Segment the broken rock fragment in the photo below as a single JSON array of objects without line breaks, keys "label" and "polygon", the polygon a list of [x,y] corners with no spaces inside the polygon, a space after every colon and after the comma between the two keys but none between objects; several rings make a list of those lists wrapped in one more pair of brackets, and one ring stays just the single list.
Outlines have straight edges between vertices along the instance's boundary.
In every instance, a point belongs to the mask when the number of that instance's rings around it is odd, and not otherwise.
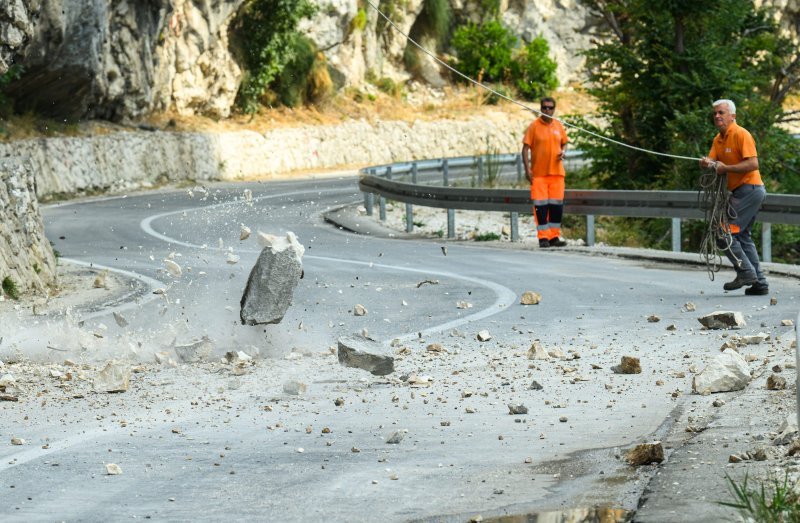
[{"label": "broken rock fragment", "polygon": [[120,466],[116,464],[112,463],[105,464],[107,476],[108,475],[120,475],[122,474],[122,470]]},{"label": "broken rock fragment", "polygon": [[387,437],[386,442],[388,444],[398,444],[404,439],[406,432],[405,430],[398,430],[393,432]]},{"label": "broken rock fragment", "polygon": [[520,300],[520,304],[525,305],[536,305],[540,303],[542,297],[539,293],[531,291],[525,291],[522,295]]},{"label": "broken rock fragment", "polygon": [[727,329],[732,328],[737,329],[747,325],[741,312],[737,311],[717,311],[697,319],[702,325],[708,329]]},{"label": "broken rock fragment", "polygon": [[787,383],[786,379],[784,377],[773,374],[768,377],[767,382],[767,390],[782,390],[786,389]]},{"label": "broken rock fragment", "polygon": [[537,360],[548,360],[550,357],[546,350],[545,350],[540,342],[537,340],[532,343],[530,348],[528,349],[527,354],[528,359]]},{"label": "broken rock fragment", "polygon": [[485,342],[490,340],[493,338],[492,337],[488,330],[482,330],[478,332],[477,336],[477,340],[481,342]]},{"label": "broken rock fragment", "polygon": [[700,394],[735,391],[746,387],[751,378],[748,366],[744,358],[732,349],[727,349],[719,355],[705,368],[693,377],[693,391]]},{"label": "broken rock fragment", "polygon": [[386,375],[394,372],[394,358],[390,351],[381,344],[372,339],[359,334],[340,337],[338,343],[338,360],[343,366],[358,368],[365,370],[375,375]]},{"label": "broken rock fragment", "polygon": [[364,316],[368,314],[368,310],[362,305],[360,304],[356,304],[353,309],[353,312],[355,316]]},{"label": "broken rock fragment", "polygon": [[642,372],[639,358],[628,356],[622,356],[620,365],[612,366],[611,368],[614,373],[623,374],[638,374]]},{"label": "broken rock fragment", "polygon": [[251,272],[241,302],[240,317],[242,324],[251,325],[280,323],[291,304],[293,293],[302,275],[302,257],[305,249],[297,240],[293,232],[287,232],[285,238],[259,233],[261,243],[266,244]]},{"label": "broken rock fragment", "polygon": [[635,466],[645,465],[653,463],[661,463],[664,459],[664,453],[662,444],[658,441],[655,442],[642,444],[636,446],[625,454],[625,458],[628,463]]},{"label": "broken rock fragment", "polygon": [[106,366],[98,373],[93,382],[93,386],[96,391],[105,392],[124,392],[128,390],[131,371],[130,365],[126,363],[113,360],[107,362]]},{"label": "broken rock fragment", "polygon": [[523,415],[528,413],[528,408],[521,404],[508,404],[509,414],[514,415]]},{"label": "broken rock fragment", "polygon": [[305,383],[295,380],[289,380],[283,384],[283,390],[285,394],[297,396],[303,394],[307,390],[307,386]]},{"label": "broken rock fragment", "polygon": [[196,340],[186,345],[176,345],[174,348],[179,360],[184,363],[195,363],[206,360],[212,354],[214,347],[214,343],[207,336],[203,336],[200,340]]}]

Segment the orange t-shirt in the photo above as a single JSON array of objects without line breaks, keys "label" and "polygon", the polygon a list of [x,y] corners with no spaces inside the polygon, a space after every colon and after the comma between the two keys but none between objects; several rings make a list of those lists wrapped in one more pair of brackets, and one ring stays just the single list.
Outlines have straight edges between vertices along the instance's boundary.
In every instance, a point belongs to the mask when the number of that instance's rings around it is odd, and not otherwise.
[{"label": "orange t-shirt", "polygon": [[563,126],[560,122],[553,120],[546,124],[540,116],[529,125],[522,142],[531,148],[531,173],[534,177],[538,176],[555,175],[565,176],[563,161],[557,160],[557,156],[561,149],[562,145],[568,143],[568,138]]},{"label": "orange t-shirt", "polygon": [[[719,134],[715,137],[709,155],[711,159],[720,161],[727,165],[735,165],[748,158],[758,156],[754,140],[749,132],[734,121],[730,124],[724,137]],[[754,170],[746,173],[728,173],[727,184],[730,192],[743,184],[763,185],[759,170]]]}]

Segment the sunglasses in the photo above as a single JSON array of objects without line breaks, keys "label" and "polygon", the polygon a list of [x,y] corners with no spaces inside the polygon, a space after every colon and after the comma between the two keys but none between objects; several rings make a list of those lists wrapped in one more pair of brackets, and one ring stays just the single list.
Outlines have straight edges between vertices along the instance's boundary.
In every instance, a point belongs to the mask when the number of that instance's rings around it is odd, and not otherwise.
[{"label": "sunglasses", "polygon": [[555,108],[555,106],[541,106],[541,110],[545,111],[548,110],[554,110]]}]

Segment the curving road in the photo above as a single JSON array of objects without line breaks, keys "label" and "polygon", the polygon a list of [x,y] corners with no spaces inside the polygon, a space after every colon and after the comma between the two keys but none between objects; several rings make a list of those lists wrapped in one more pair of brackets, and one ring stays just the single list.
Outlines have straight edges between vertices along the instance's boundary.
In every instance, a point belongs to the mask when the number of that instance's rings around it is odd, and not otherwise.
[{"label": "curving road", "polygon": [[[605,505],[633,510],[653,469],[628,467],[618,457],[621,449],[639,442],[666,437],[689,414],[700,420],[706,413],[690,394],[692,372],[718,353],[723,340],[718,333],[702,331],[696,317],[720,308],[743,311],[749,325],[742,333],[774,330],[790,304],[768,307],[769,298],[727,294],[699,268],[629,261],[565,251],[519,250],[450,242],[445,256],[438,242],[353,235],[322,221],[321,210],[360,201],[353,175],[296,181],[215,185],[69,203],[44,208],[47,235],[63,257],[136,275],[135,301],[114,307],[129,324],[119,328],[108,309],[82,312],[82,322],[48,323],[26,332],[30,347],[53,344],[86,361],[87,383],[96,369],[91,363],[110,355],[142,362],[127,392],[119,394],[76,393],[53,382],[15,403],[0,403],[0,518],[4,521],[101,521],[146,518],[175,521],[304,521],[322,518],[335,521],[464,521],[475,515],[492,516]],[[293,231],[305,246],[304,272],[289,312],[280,325],[248,327],[238,323],[240,295],[259,250],[254,240],[239,241],[240,226],[275,234]],[[330,350],[338,336],[364,330],[380,340],[398,339],[396,372],[385,379],[339,365]],[[151,364],[153,353],[204,335],[212,339],[218,354],[238,349],[260,358],[242,374],[217,361],[172,367]],[[643,373],[619,376],[610,370],[624,354],[641,358]],[[525,353],[534,340],[565,357],[530,361]],[[520,306],[517,298],[528,289],[543,296],[540,306]],[[789,295],[792,281],[771,278],[772,295]],[[283,392],[286,380],[302,381],[308,389],[297,397]],[[170,256],[184,269],[181,278],[171,278],[162,260]],[[528,415],[509,415],[510,403],[528,406]],[[105,475],[104,463],[120,464],[123,475]],[[405,436],[398,445],[385,442],[398,429]],[[25,437],[26,446],[6,445],[11,436]],[[369,309],[366,317],[352,315],[357,302]],[[479,343],[475,334],[486,328],[493,339]],[[442,344],[444,353],[425,350],[432,343]],[[241,257],[236,265],[225,262],[230,252]],[[697,312],[685,312],[686,302],[696,303]],[[89,332],[92,343],[73,341]],[[150,294],[153,286],[165,289],[165,295]]]}]

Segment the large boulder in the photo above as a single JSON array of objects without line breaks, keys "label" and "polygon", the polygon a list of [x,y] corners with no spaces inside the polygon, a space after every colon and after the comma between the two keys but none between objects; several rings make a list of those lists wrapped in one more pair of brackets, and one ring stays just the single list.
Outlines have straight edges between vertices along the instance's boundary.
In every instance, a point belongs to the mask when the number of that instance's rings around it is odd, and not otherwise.
[{"label": "large boulder", "polygon": [[302,275],[302,257],[305,250],[292,232],[287,232],[286,237],[281,237],[259,233],[260,239],[265,245],[256,263],[251,272],[241,300],[240,316],[242,324],[250,325],[279,323],[291,304],[293,293]]},{"label": "large boulder", "polygon": [[338,360],[343,366],[358,368],[368,371],[375,375],[386,375],[394,372],[394,358],[389,349],[372,339],[359,334],[341,337],[338,341]]},{"label": "large boulder", "polygon": [[704,369],[693,378],[693,391],[700,394],[735,391],[745,388],[751,380],[749,368],[744,358],[737,352],[731,349],[727,349],[719,355]]}]

